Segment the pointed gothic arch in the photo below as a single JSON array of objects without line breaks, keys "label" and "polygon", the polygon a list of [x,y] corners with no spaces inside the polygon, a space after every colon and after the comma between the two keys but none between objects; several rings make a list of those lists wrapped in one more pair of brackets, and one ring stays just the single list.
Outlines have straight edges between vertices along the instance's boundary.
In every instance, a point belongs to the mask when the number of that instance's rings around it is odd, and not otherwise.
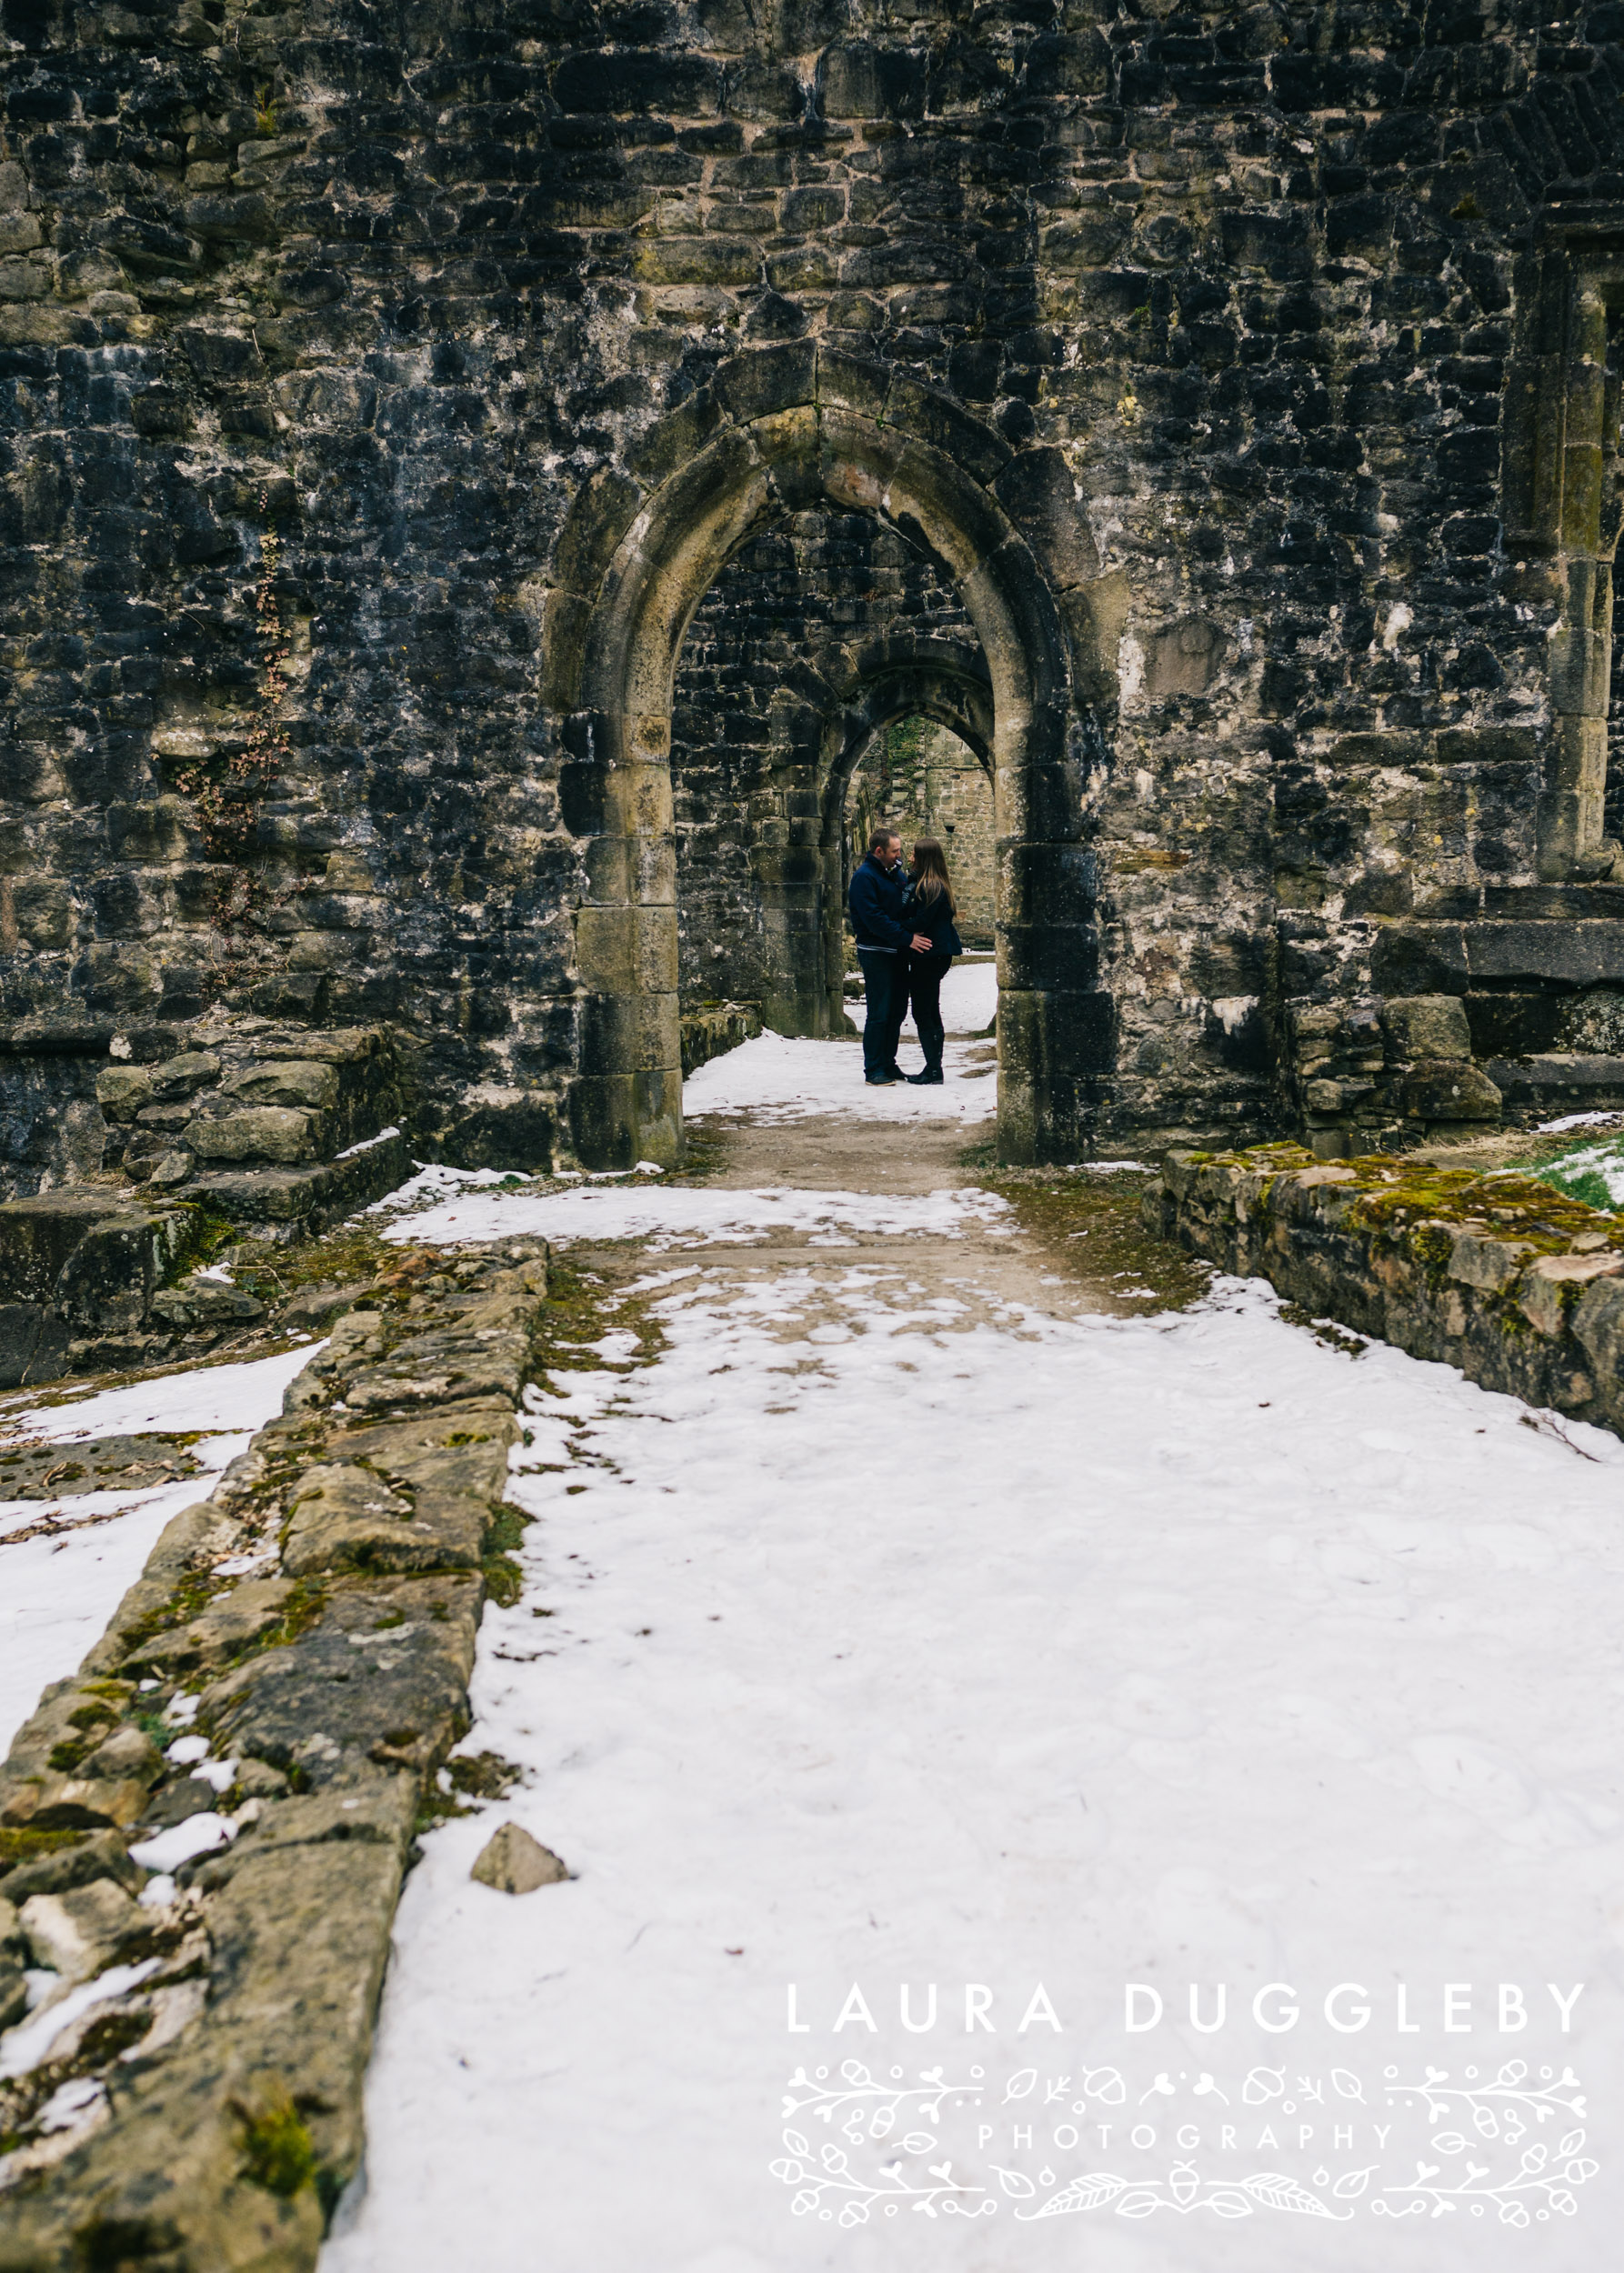
[{"label": "pointed gothic arch", "polygon": [[670,770],[672,689],[677,654],[700,598],[731,556],[757,531],[817,500],[876,515],[931,553],[952,578],[974,626],[987,680],[999,877],[999,1152],[1009,1160],[1074,1157],[1088,1144],[1097,1084],[1110,1064],[1111,1002],[1098,988],[1094,877],[1085,806],[1087,726],[1073,626],[1086,626],[1088,549],[1058,452],[1017,453],[945,397],[876,366],[807,344],[739,356],[646,438],[624,472],[603,475],[583,492],[562,536],[547,606],[548,701],[567,754],[560,779],[566,819],[584,839],[585,891],[576,916],[581,1056],[571,1101],[577,1151],[596,1166],[676,1160],[681,1138],[675,864]]}]

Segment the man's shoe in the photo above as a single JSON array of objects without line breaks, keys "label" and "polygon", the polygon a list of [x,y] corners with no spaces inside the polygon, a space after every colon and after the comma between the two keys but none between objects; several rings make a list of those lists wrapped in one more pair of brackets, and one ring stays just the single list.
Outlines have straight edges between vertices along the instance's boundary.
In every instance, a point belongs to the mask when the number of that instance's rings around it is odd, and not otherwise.
[{"label": "man's shoe", "polygon": [[916,1075],[904,1076],[909,1086],[941,1086],[944,1082],[944,1075],[940,1069],[933,1069],[927,1067]]},{"label": "man's shoe", "polygon": [[889,1072],[865,1076],[866,1086],[894,1086],[901,1076]]}]

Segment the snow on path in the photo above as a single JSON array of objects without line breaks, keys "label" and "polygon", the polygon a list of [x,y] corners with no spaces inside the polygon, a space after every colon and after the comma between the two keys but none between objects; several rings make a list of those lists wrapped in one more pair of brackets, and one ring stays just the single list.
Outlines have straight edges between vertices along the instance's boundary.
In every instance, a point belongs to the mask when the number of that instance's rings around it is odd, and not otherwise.
[{"label": "snow on path", "polygon": [[998,988],[996,962],[957,963],[943,982],[940,996],[945,1026],[950,1033],[984,1033],[997,1015]]},{"label": "snow on path", "polygon": [[[1523,1407],[1378,1344],[1356,1361],[1282,1324],[1267,1287],[1220,1280],[1215,1302],[1178,1319],[1060,1321],[1010,1311],[1006,1326],[950,1332],[955,1302],[856,1259],[753,1277],[739,1266],[660,1274],[670,1348],[648,1369],[561,1377],[565,1397],[537,1396],[536,1458],[566,1465],[524,1475],[526,1595],[483,1623],[469,1739],[526,1767],[506,1805],[435,1831],[406,1887],[367,2097],[369,2191],[345,2205],[321,2273],[530,2272],[686,2273],[1020,2273],[1087,2264],[1097,2273],[1604,2273],[1616,2257],[1624,2076],[1624,1567],[1619,1443],[1575,1426],[1572,1447],[1522,1424]],[[517,1900],[469,1882],[469,1864],[499,1817],[515,1816],[579,1876]],[[1435,2068],[1487,2090],[1518,2053],[1530,2073],[1436,2118],[1395,2088]],[[1103,2170],[1133,2216],[1104,2206],[1031,2218],[1058,2188]],[[1369,1990],[1368,2029],[1338,2035],[1319,2018],[1325,1993],[1350,1981]],[[1304,2018],[1293,2033],[1260,2030],[1251,2001],[1270,1982],[1293,1985]],[[1152,2033],[1124,2032],[1125,1983],[1159,1987],[1170,2016]],[[1494,2034],[1499,1983],[1524,1985],[1527,2030]],[[965,1984],[987,1987],[997,2033],[965,2034]],[[1469,1984],[1472,2034],[1445,2033],[1444,1984]],[[1041,1981],[1066,2033],[1017,2028]],[[1416,2173],[1479,2194],[1433,2216]],[[1563,2036],[1545,1985],[1588,1983]],[[1226,1985],[1226,2028],[1200,2034],[1184,2018],[1191,1981],[1208,2025]],[[833,2025],[856,1983],[879,2027]],[[827,2126],[800,2102],[857,2091]],[[914,2091],[888,2124],[879,2082]],[[923,2071],[963,2092],[921,2097]]]},{"label": "snow on path", "polygon": [[[206,1472],[166,1486],[125,1493],[88,1495],[65,1501],[0,1502],[0,1747],[4,1747],[37,1703],[46,1684],[71,1676],[98,1637],[170,1517],[210,1492],[214,1477],[247,1445],[249,1434],[279,1411],[286,1385],[314,1353],[315,1346],[245,1364],[196,1368],[7,1417],[4,1440],[44,1437],[52,1442],[150,1432],[213,1431],[192,1448]],[[9,1543],[3,1537],[55,1512],[75,1518],[103,1512],[112,1506],[129,1512],[75,1530]]]},{"label": "snow on path", "polygon": [[[993,1116],[997,1108],[997,1063],[971,1054],[989,1045],[948,1040],[944,1052],[944,1082],[941,1086],[869,1087],[864,1082],[860,1041],[848,1036],[823,1041],[768,1034],[761,1035],[701,1066],[684,1085],[684,1112],[687,1116],[749,1110],[758,1125],[768,1126],[826,1114],[872,1121],[940,1119],[972,1121]],[[901,1058],[906,1072],[917,1070],[920,1060],[905,1049]]]},{"label": "snow on path", "polygon": [[804,1230],[816,1247],[852,1246],[857,1233],[957,1237],[970,1225],[997,1236],[1012,1228],[1007,1202],[976,1188],[907,1197],[778,1188],[747,1190],[616,1184],[586,1186],[534,1196],[518,1191],[464,1191],[443,1204],[398,1217],[382,1236],[397,1243],[458,1243],[536,1236],[564,1245],[584,1238],[604,1240],[647,1237],[654,1252],[710,1243],[747,1244],[776,1233]]}]

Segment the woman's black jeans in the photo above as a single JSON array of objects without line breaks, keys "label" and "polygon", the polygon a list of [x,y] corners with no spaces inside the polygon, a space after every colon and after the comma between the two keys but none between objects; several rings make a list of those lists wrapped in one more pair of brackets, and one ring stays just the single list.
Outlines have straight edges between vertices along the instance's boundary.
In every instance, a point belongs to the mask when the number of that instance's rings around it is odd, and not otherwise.
[{"label": "woman's black jeans", "polygon": [[923,1050],[926,1071],[941,1072],[946,1033],[939,1005],[939,989],[953,958],[944,955],[920,956],[908,954],[908,986],[913,1016]]}]

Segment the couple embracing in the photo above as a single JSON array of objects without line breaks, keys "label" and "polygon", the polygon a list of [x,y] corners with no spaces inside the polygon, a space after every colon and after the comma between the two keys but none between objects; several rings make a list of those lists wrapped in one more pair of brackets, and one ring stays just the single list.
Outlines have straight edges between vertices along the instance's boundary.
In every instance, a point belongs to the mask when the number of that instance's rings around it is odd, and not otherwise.
[{"label": "couple embracing", "polygon": [[[865,1078],[869,1086],[888,1086],[904,1079],[913,1086],[941,1085],[944,1034],[939,1001],[940,985],[955,956],[965,952],[955,926],[955,905],[943,849],[935,838],[921,838],[914,845],[912,873],[903,863],[901,836],[883,826],[873,831],[867,854],[853,874],[847,903],[865,985],[866,1017],[863,1036]],[[896,1060],[900,1030],[910,1002],[926,1062],[920,1073],[904,1076]]]}]

